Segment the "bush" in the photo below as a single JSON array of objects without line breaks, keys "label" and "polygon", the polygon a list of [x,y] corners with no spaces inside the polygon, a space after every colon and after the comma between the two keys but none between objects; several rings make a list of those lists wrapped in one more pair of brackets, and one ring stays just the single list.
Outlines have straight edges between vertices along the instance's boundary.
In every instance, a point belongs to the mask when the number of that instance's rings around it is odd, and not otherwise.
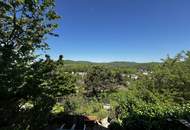
[{"label": "bush", "polygon": [[123,130],[123,129],[120,123],[116,121],[112,121],[109,126],[109,130]]},{"label": "bush", "polygon": [[[188,119],[188,115],[190,115],[190,104],[183,104],[183,105],[171,102],[168,102],[164,103],[163,101],[159,101],[159,100],[154,103],[146,103],[148,102],[142,100],[135,97],[128,97],[125,102],[120,105],[120,112],[121,110],[120,117],[123,121],[122,125],[125,129],[130,130],[136,129],[139,130],[161,130],[175,128],[179,127],[179,129],[183,129],[177,125],[175,121],[178,119]],[[173,121],[172,123],[167,121],[169,119],[171,119]]]},{"label": "bush", "polygon": [[56,103],[53,108],[52,111],[53,114],[56,114],[64,112],[64,108],[63,105],[62,105],[58,103]]}]

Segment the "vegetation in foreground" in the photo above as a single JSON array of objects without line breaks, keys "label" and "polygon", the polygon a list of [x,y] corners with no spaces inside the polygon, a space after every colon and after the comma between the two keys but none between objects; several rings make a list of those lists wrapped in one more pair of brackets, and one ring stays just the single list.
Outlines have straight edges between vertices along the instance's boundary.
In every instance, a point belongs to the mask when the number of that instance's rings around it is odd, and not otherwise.
[{"label": "vegetation in foreground", "polygon": [[[190,105],[189,94],[190,90],[189,85],[190,59],[190,52],[183,52],[172,58],[168,57],[168,58],[164,60],[162,64],[157,64],[151,67],[151,69],[140,71],[136,71],[135,75],[139,78],[134,79],[129,76],[123,76],[117,71],[104,66],[92,66],[92,68],[87,71],[85,77],[77,75],[77,81],[81,81],[76,84],[78,87],[78,92],[73,95],[66,98],[68,100],[63,100],[62,107],[65,108],[67,113],[79,115],[94,115],[102,119],[108,117],[111,121],[110,129],[127,129],[131,130],[135,129],[154,130],[182,130],[187,127],[180,121],[185,120],[189,122],[190,120]],[[109,110],[104,109],[104,105],[108,104],[111,106]]]}]

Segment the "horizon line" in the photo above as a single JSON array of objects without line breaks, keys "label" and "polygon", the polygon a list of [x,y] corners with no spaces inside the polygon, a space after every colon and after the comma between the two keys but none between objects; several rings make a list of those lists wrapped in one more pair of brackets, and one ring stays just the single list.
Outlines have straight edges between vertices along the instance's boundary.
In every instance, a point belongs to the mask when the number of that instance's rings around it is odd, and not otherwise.
[{"label": "horizon line", "polygon": [[146,61],[142,62],[138,61],[132,61],[128,60],[130,61],[126,60],[115,60],[105,61],[101,61],[87,60],[80,60],[68,59],[64,59],[64,61],[68,61],[81,62],[85,62],[98,63],[108,63],[119,62],[123,62],[136,63],[162,63],[163,61],[162,60],[158,61]]}]

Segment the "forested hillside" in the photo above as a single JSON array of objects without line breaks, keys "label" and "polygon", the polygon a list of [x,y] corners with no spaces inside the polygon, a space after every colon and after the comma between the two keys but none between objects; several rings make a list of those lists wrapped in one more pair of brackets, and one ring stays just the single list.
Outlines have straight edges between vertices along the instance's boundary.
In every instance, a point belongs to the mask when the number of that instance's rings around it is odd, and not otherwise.
[{"label": "forested hillside", "polygon": [[127,62],[112,62],[102,63],[98,63],[86,61],[76,61],[68,60],[64,60],[64,67],[65,71],[72,72],[86,72],[89,67],[94,66],[96,65],[109,67],[109,68],[114,70],[116,69],[122,73],[131,73],[141,69],[141,70],[145,69],[143,70],[148,70],[152,67],[163,63],[156,62],[158,63],[155,62],[145,63]]}]

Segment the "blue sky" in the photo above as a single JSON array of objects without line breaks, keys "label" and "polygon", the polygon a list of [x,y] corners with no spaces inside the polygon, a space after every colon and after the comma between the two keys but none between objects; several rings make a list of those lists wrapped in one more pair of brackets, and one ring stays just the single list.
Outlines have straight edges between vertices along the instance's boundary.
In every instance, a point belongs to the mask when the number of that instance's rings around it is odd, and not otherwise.
[{"label": "blue sky", "polygon": [[190,49],[190,0],[56,0],[56,9],[62,18],[59,22],[60,26],[56,31],[60,36],[57,38],[50,37],[48,40],[51,50],[48,51],[53,58],[58,57],[59,54],[64,54],[65,59],[78,60],[83,60],[99,62],[120,61],[128,61],[143,62],[160,61],[160,59],[166,57],[167,54],[174,55],[181,51]]}]

